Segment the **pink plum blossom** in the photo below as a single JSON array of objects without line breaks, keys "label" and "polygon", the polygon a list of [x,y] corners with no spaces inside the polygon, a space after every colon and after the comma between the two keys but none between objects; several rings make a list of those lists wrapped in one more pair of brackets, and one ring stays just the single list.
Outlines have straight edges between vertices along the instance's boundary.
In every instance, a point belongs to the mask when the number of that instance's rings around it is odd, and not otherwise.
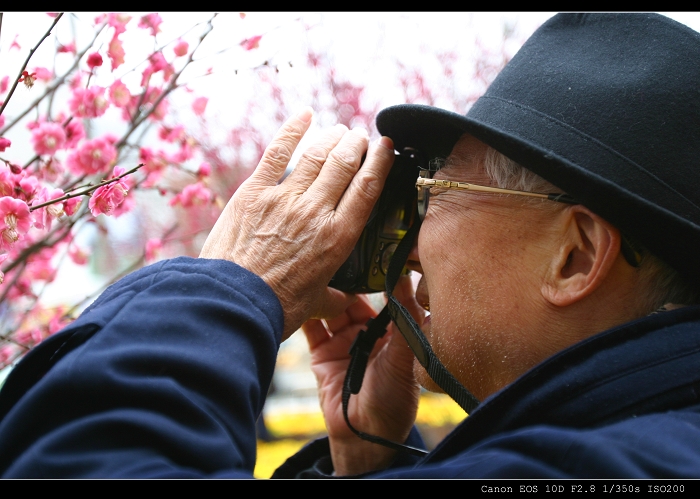
[{"label": "pink plum blossom", "polygon": [[158,104],[153,111],[149,116],[149,120],[157,122],[163,120],[167,114],[169,108],[169,104],[168,100],[164,98]]},{"label": "pink plum blossom", "polygon": [[126,14],[120,13],[110,13],[106,16],[108,17],[107,24],[115,29],[114,35],[115,37],[126,31],[126,25],[132,18],[131,16]]},{"label": "pink plum blossom", "polygon": [[189,207],[197,205],[209,203],[213,198],[213,193],[200,182],[188,185],[184,188],[181,193],[173,197],[168,203],[172,206],[180,204],[184,207]]},{"label": "pink plum blossom", "polygon": [[14,339],[20,344],[29,347],[37,344],[44,339],[44,335],[40,328],[36,327],[28,330],[21,331],[15,334]]},{"label": "pink plum blossom", "polygon": [[111,214],[113,217],[117,218],[122,215],[131,211],[135,206],[135,200],[133,196],[126,196],[121,204],[115,206]]},{"label": "pink plum blossom", "polygon": [[77,89],[77,88],[81,87],[82,83],[82,76],[80,72],[76,72],[76,73],[73,78],[72,77],[69,81],[69,87],[73,90]]},{"label": "pink plum blossom", "polygon": [[199,167],[198,171],[198,175],[201,176],[209,176],[211,173],[211,165],[207,162],[203,162]]},{"label": "pink plum blossom", "polygon": [[[34,218],[34,226],[40,229],[49,230],[54,219],[58,218],[64,214],[63,207],[63,203],[58,202],[35,210],[32,214]],[[59,198],[65,194],[62,190],[57,188],[51,189],[44,187],[39,191],[33,202],[33,205],[37,205],[55,199]]]},{"label": "pink plum blossom", "polygon": [[66,140],[65,149],[72,149],[77,146],[78,142],[86,136],[84,127],[81,120],[71,120],[64,128],[66,135]]},{"label": "pink plum blossom", "polygon": [[129,104],[131,97],[131,95],[126,85],[119,79],[116,79],[112,84],[109,89],[109,97],[112,104],[119,108],[123,108]]},{"label": "pink plum blossom", "polygon": [[12,50],[14,48],[18,49],[16,50],[21,50],[21,47],[19,43],[17,42],[18,34],[15,34],[15,35],[12,42],[10,46],[10,50]]},{"label": "pink plum blossom", "polygon": [[158,13],[153,13],[142,16],[139,22],[138,27],[146,29],[150,29],[153,36],[156,36],[160,31],[159,25],[162,23],[162,19]]},{"label": "pink plum blossom", "polygon": [[205,111],[206,107],[208,103],[208,98],[203,96],[195,99],[192,104],[192,109],[196,115],[201,116]]},{"label": "pink plum blossom", "polygon": [[44,122],[32,131],[32,144],[37,155],[54,155],[56,151],[64,147],[67,137],[64,129],[59,123]]},{"label": "pink plum blossom", "polygon": [[[95,190],[92,195],[89,202],[89,207],[94,217],[100,214],[109,215],[116,208],[123,203],[128,192],[128,187],[123,178],[117,181],[110,183]],[[117,177],[126,172],[125,168],[116,165],[113,170],[113,178]]]},{"label": "pink plum blossom", "polygon": [[[7,365],[15,355],[15,347],[8,345],[6,345],[0,348],[0,367],[3,367]],[[0,284],[2,283],[4,275],[0,271]]]},{"label": "pink plum blossom", "polygon": [[151,148],[147,147],[142,147],[139,154],[140,162],[144,163],[144,170],[149,172],[154,171],[158,171],[166,166],[166,162],[163,157],[163,152],[154,153]]},{"label": "pink plum blossom", "polygon": [[169,158],[171,162],[175,164],[185,162],[193,157],[194,151],[192,145],[189,141],[182,141],[179,150]]},{"label": "pink plum blossom", "polygon": [[36,72],[29,73],[27,70],[23,71],[18,81],[24,84],[28,89],[32,88],[36,79]]},{"label": "pink plum blossom", "polygon": [[80,248],[76,246],[72,246],[69,250],[68,254],[72,261],[78,265],[85,265],[89,260],[89,254]]},{"label": "pink plum blossom", "polygon": [[116,35],[111,39],[108,47],[107,54],[111,61],[112,69],[116,69],[124,63],[125,53],[121,40],[118,39]]},{"label": "pink plum blossom", "polygon": [[60,45],[57,50],[58,53],[69,53],[76,54],[77,51],[76,46],[74,41],[73,41],[68,44],[64,45]]},{"label": "pink plum blossom", "polygon": [[186,55],[188,51],[189,46],[187,42],[181,39],[179,39],[173,49],[176,56],[179,57]]},{"label": "pink plum blossom", "polygon": [[178,125],[172,128],[164,126],[160,127],[159,132],[159,138],[168,142],[172,143],[179,140],[183,138],[185,134],[185,130],[183,125]]},{"label": "pink plum blossom", "polygon": [[145,257],[146,261],[152,261],[156,258],[156,254],[162,249],[162,240],[153,238],[147,241],[145,247]]},{"label": "pink plum blossom", "polygon": [[64,307],[58,307],[53,316],[49,321],[48,328],[49,334],[53,334],[61,330],[72,321],[66,315],[66,311]]},{"label": "pink plum blossom", "polygon": [[259,43],[262,37],[262,35],[259,35],[243,40],[240,44],[244,49],[245,50],[249,51],[259,47]]},{"label": "pink plum blossom", "polygon": [[87,59],[87,63],[88,67],[92,70],[96,67],[102,66],[103,62],[103,59],[101,55],[97,52],[92,52],[94,53],[89,54]]},{"label": "pink plum blossom", "polygon": [[80,148],[72,152],[67,158],[66,163],[70,171],[78,175],[90,175],[103,172],[107,169],[116,158],[117,152],[110,137],[101,137],[99,138],[84,142]]},{"label": "pink plum blossom", "polygon": [[10,140],[3,137],[0,137],[0,152],[5,152],[6,149],[11,146],[11,142]]},{"label": "pink plum blossom", "polygon": [[70,198],[64,202],[64,213],[68,216],[72,216],[76,212],[82,201],[81,197],[73,197],[75,198]]},{"label": "pink plum blossom", "polygon": [[28,202],[33,198],[35,194],[39,189],[40,185],[39,181],[35,176],[31,175],[26,175],[23,170],[22,176],[18,183],[18,185],[15,190],[19,194],[19,198],[21,198]]},{"label": "pink plum blossom", "polygon": [[55,182],[59,177],[65,170],[63,167],[61,162],[54,156],[47,159],[49,160],[44,162],[44,166],[35,173],[41,180],[48,182]]},{"label": "pink plum blossom", "polygon": [[163,70],[163,79],[167,82],[174,73],[174,69],[165,59],[162,52],[154,52],[149,58],[149,64],[143,72],[142,75],[141,86],[146,86],[147,83],[152,75]]},{"label": "pink plum blossom", "polygon": [[9,84],[9,76],[5,75],[0,82],[0,93],[4,93],[7,91]]},{"label": "pink plum blossom", "polygon": [[55,246],[43,248],[41,251],[33,255],[29,260],[29,264],[27,268],[27,274],[32,281],[39,280],[49,282],[53,281],[56,275],[56,267],[52,261],[57,251],[57,247]]},{"label": "pink plum blossom", "polygon": [[33,73],[36,79],[41,81],[48,82],[53,79],[53,72],[47,68],[43,67],[36,67],[33,69]]},{"label": "pink plum blossom", "polygon": [[24,201],[7,196],[0,197],[0,249],[11,249],[15,242],[22,238],[29,230],[32,224],[31,217],[28,205]]},{"label": "pink plum blossom", "polygon": [[78,88],[74,89],[73,94],[68,103],[71,111],[76,117],[83,118],[95,118],[103,115],[110,104],[104,97],[104,87],[94,86],[87,89]]},{"label": "pink plum blossom", "polygon": [[4,167],[0,166],[0,197],[5,196],[10,196],[14,193],[15,181],[15,174],[11,170]]}]

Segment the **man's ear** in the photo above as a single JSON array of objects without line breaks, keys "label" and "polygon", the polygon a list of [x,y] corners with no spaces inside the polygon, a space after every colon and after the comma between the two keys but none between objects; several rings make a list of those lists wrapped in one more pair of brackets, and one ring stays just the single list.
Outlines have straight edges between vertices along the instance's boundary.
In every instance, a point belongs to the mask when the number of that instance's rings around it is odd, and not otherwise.
[{"label": "man's ear", "polygon": [[620,234],[618,229],[582,205],[575,205],[566,209],[558,221],[560,223],[561,245],[558,252],[552,256],[546,281],[543,285],[542,292],[544,297],[553,304],[559,306],[567,306],[575,303],[591,294],[604,282],[620,252]]}]

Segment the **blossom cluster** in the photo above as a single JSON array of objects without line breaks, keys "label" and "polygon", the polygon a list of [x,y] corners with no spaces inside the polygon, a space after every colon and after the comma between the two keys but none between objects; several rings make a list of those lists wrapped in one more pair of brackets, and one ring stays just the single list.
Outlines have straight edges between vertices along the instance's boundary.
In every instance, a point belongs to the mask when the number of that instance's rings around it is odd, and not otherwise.
[{"label": "blossom cluster", "polygon": [[[170,95],[182,87],[179,77],[192,60],[191,56],[212,29],[211,19],[200,27],[199,37],[185,36],[163,43],[161,36],[163,19],[156,13],[135,17],[119,13],[105,13],[94,18],[92,42],[81,46],[72,30],[60,31],[63,14],[52,16],[46,24],[47,32],[30,52],[16,35],[9,50],[29,53],[24,66],[2,76],[9,68],[0,68],[0,319],[0,369],[70,321],[77,307],[43,308],[40,299],[44,286],[55,279],[59,265],[67,259],[80,266],[90,262],[91,252],[79,245],[75,237],[80,227],[95,226],[104,233],[107,229],[100,217],[118,217],[135,209],[138,204],[135,192],[153,190],[166,198],[165,206],[177,206],[179,210],[208,209],[219,210],[220,200],[208,184],[211,170],[197,141],[170,111]],[[123,70],[130,61],[124,47],[125,36],[142,36],[142,32],[153,41],[154,50],[144,59]],[[53,36],[55,49],[53,69],[30,65],[37,47]],[[165,233],[141,242],[142,253],[137,262],[151,261],[163,251]],[[26,111],[8,107],[8,103],[21,92],[32,92],[34,98]],[[203,120],[209,98],[192,95],[190,113]],[[150,128],[156,128],[158,139],[146,142],[143,137]],[[26,147],[17,132],[24,127],[30,133]]]}]

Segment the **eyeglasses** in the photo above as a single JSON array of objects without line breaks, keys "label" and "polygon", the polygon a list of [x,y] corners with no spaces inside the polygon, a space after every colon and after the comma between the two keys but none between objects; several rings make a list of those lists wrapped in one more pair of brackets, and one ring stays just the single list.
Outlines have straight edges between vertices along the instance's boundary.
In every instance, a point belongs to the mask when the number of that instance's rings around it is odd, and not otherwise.
[{"label": "eyeglasses", "polygon": [[[571,196],[564,193],[539,193],[499,188],[449,180],[442,180],[426,178],[435,171],[422,169],[416,183],[418,206],[418,212],[421,220],[425,219],[429,203],[431,188],[450,189],[473,192],[516,195],[542,199],[568,204],[580,204]],[[621,233],[621,252],[628,263],[635,268],[640,266],[642,258],[641,249],[636,249],[634,244],[625,234]]]},{"label": "eyeglasses", "polygon": [[564,193],[539,193],[507,189],[485,186],[464,182],[426,178],[428,170],[421,170],[420,175],[416,182],[416,186],[418,193],[418,211],[422,221],[424,219],[428,208],[431,188],[452,189],[475,192],[516,195],[543,199],[568,204],[580,204],[571,196]]}]

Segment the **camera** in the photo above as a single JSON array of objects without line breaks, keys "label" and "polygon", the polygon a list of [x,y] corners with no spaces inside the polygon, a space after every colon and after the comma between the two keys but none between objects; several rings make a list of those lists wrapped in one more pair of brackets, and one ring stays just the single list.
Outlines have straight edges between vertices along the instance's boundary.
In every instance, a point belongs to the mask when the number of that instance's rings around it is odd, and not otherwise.
[{"label": "camera", "polygon": [[385,290],[385,278],[389,263],[399,243],[414,222],[417,216],[417,199],[415,185],[422,159],[416,149],[405,148],[400,154],[396,154],[392,168],[386,180],[384,188],[352,253],[335,274],[328,286],[350,293],[371,293]]}]

